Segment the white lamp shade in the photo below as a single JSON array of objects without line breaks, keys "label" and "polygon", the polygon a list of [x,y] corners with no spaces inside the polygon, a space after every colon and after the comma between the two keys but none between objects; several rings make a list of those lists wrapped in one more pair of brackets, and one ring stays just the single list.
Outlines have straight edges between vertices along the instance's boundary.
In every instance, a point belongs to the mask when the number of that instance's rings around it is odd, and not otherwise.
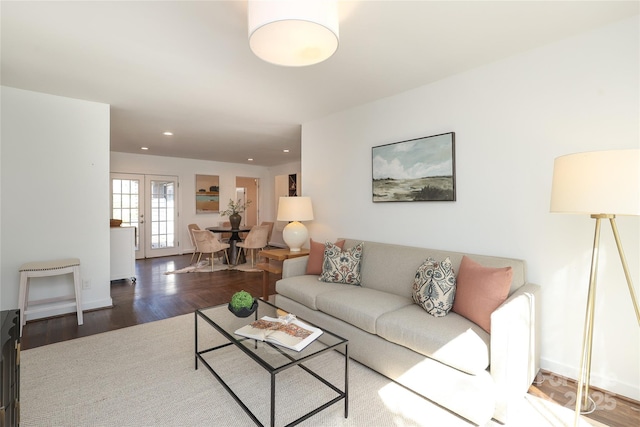
[{"label": "white lamp shade", "polygon": [[555,159],[551,197],[551,212],[598,214],[631,215],[640,215],[640,149],[628,149],[579,153],[562,156]]},{"label": "white lamp shade", "polygon": [[339,40],[337,2],[330,0],[248,0],[248,26],[250,47],[254,54],[265,61],[273,64],[287,66],[303,66],[312,65],[323,61],[330,57],[337,49]]},{"label": "white lamp shade", "polygon": [[311,201],[310,197],[280,197],[279,201],[277,217],[277,221],[306,221],[314,219]]}]

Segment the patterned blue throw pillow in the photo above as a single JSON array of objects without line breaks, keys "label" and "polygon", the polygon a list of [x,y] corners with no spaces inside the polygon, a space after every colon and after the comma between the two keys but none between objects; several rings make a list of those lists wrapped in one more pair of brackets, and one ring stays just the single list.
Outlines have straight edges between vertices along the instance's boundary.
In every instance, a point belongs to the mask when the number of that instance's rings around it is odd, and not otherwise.
[{"label": "patterned blue throw pillow", "polygon": [[451,310],[454,301],[456,289],[456,279],[449,256],[443,262],[437,262],[433,258],[429,257],[416,271],[412,294],[414,302],[418,304],[434,317],[443,317]]},{"label": "patterned blue throw pillow", "polygon": [[341,283],[353,285],[360,285],[361,281],[360,267],[360,263],[362,255],[363,246],[362,242],[352,248],[344,250],[328,241],[325,245],[322,273],[319,279],[321,281],[333,283]]}]

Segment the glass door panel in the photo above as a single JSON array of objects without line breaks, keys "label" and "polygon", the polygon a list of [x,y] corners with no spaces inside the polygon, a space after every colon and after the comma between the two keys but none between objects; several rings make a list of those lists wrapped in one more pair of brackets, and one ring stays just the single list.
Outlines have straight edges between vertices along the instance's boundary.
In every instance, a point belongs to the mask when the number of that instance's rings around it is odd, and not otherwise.
[{"label": "glass door panel", "polygon": [[141,231],[141,227],[144,221],[144,175],[126,174],[111,174],[111,218],[122,220],[122,226],[131,226],[136,228],[136,246],[135,255],[136,259],[144,258],[144,248],[145,236]]},{"label": "glass door panel", "polygon": [[149,190],[149,211],[147,215],[148,219],[146,225],[148,240],[146,251],[146,257],[153,257],[179,254],[178,240],[176,235],[177,221],[177,211],[176,207],[177,193],[177,177],[173,176],[151,176],[146,176],[147,187]]}]

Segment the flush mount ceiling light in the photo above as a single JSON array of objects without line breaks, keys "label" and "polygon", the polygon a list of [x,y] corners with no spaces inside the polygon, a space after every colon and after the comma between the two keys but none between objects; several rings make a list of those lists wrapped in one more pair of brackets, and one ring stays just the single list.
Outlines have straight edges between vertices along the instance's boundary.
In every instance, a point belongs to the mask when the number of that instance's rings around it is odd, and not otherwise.
[{"label": "flush mount ceiling light", "polygon": [[339,40],[337,2],[332,0],[248,0],[248,26],[250,47],[256,56],[269,63],[286,66],[304,66],[311,65],[327,60],[337,49]]}]

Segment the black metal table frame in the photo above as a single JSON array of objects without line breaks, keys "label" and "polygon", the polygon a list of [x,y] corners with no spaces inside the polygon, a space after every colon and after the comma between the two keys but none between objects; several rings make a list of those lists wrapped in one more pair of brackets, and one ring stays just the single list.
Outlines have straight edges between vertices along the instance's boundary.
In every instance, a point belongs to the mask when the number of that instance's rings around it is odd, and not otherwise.
[{"label": "black metal table frame", "polygon": [[[348,419],[348,375],[349,369],[348,340],[334,335],[344,341],[328,346],[324,349],[297,360],[292,357],[276,345],[267,342],[263,343],[270,346],[292,361],[278,368],[272,367],[239,342],[252,339],[241,339],[237,342],[229,336],[227,332],[201,312],[201,310],[196,310],[194,314],[195,334],[195,369],[198,370],[198,360],[200,360],[225,389],[258,426],[264,426],[205,359],[201,356],[212,351],[234,345],[269,372],[271,377],[270,416],[270,427],[275,427],[275,380],[278,373],[294,366],[298,366],[337,393],[336,397],[288,424],[284,427],[294,426],[336,403],[344,399],[345,408],[344,417]],[[344,344],[345,375],[343,391],[304,365],[302,363],[331,351],[335,350]],[[198,316],[228,339],[228,343],[223,344],[203,350],[198,351]]]}]

